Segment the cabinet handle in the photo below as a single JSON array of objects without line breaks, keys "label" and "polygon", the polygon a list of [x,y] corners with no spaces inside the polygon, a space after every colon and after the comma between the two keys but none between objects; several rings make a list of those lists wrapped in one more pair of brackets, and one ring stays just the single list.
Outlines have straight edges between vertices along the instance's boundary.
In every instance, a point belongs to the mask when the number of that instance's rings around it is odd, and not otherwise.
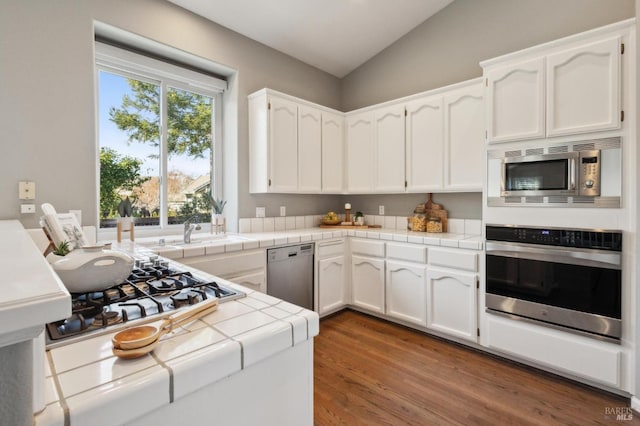
[{"label": "cabinet handle", "polygon": [[343,241],[332,241],[334,242],[324,243],[319,244],[319,247],[328,247],[343,244]]}]

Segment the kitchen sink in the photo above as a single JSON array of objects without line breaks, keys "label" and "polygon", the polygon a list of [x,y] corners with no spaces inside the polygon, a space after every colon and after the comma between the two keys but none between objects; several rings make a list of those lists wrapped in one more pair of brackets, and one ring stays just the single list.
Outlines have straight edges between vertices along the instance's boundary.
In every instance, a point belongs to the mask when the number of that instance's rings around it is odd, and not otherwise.
[{"label": "kitchen sink", "polygon": [[204,245],[218,243],[224,244],[225,243],[249,241],[251,239],[236,235],[222,235],[218,236],[207,234],[196,234],[191,236],[191,243],[185,243],[181,235],[173,235],[158,237],[138,239],[136,240],[136,244],[152,250],[163,250],[175,248],[180,248]]}]

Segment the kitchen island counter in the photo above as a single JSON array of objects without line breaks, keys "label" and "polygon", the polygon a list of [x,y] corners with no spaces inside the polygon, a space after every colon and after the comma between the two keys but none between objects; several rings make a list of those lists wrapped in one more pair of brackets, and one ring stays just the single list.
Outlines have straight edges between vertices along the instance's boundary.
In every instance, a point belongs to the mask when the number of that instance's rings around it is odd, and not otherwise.
[{"label": "kitchen island counter", "polygon": [[[212,422],[255,424],[313,424],[313,338],[319,331],[318,314],[261,293],[252,291],[216,277],[219,283],[246,292],[246,297],[221,303],[216,311],[164,336],[153,352],[137,359],[124,360],[113,356],[111,339],[115,332],[94,337],[48,350],[46,370],[46,409],[34,418],[37,425],[161,424],[184,422],[191,424],[202,422],[201,416],[213,406]],[[150,324],[159,325],[160,320]]]}]

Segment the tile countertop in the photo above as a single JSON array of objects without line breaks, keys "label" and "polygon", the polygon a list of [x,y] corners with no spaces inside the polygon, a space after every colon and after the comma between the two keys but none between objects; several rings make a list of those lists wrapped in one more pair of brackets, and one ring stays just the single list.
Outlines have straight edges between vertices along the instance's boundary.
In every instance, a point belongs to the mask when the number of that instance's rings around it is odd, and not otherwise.
[{"label": "tile countertop", "polygon": [[[122,424],[228,376],[232,375],[260,361],[316,336],[319,331],[319,319],[316,313],[215,277],[216,282],[244,291],[247,297],[221,303],[216,311],[162,337],[160,344],[153,352],[137,359],[123,360],[113,356],[111,339],[114,333],[98,336],[47,351],[46,380],[46,409],[35,417],[37,425],[64,425],[66,415],[70,424]],[[159,325],[160,320],[151,324]]]},{"label": "tile countertop", "polygon": [[[137,359],[123,361],[113,355],[111,339],[115,332],[94,337],[75,343],[48,350],[45,369],[46,383],[46,408],[35,417],[37,425],[98,424],[102,421],[117,424],[125,423],[193,392],[297,344],[313,338],[319,331],[319,317],[316,313],[216,277],[210,277],[223,284],[247,293],[247,297],[222,303],[215,312],[164,336],[154,352]],[[389,229],[348,229],[307,228],[285,231],[233,234],[218,239],[205,235],[194,238],[194,243],[187,246],[177,243],[158,246],[159,238],[140,238],[134,243],[125,241],[113,247],[143,255],[153,253],[172,259],[261,248],[308,241],[318,241],[348,236],[389,241],[478,250],[484,248],[482,236],[450,233],[430,234]],[[96,416],[97,412],[111,412],[108,420],[103,416]],[[160,320],[151,324],[159,325]]]},{"label": "tile countertop", "polygon": [[348,237],[353,237],[438,246],[474,250],[482,250],[484,246],[484,239],[481,235],[456,233],[430,233],[381,228],[357,229],[306,228],[293,230],[255,233],[228,234],[228,238],[209,239],[203,234],[194,237],[192,244],[169,244],[162,246],[156,244],[161,237],[139,239],[134,243],[126,241],[114,246],[127,250],[143,248],[161,256],[173,259],[217,254],[298,243],[324,240],[333,238]]},{"label": "tile countertop", "polygon": [[0,247],[0,267],[3,272],[4,278],[1,285],[0,302],[0,346],[4,346],[36,337],[41,331],[44,324],[68,317],[71,313],[70,296],[63,284],[51,268],[18,220],[2,220],[0,224],[0,233],[2,240]]}]

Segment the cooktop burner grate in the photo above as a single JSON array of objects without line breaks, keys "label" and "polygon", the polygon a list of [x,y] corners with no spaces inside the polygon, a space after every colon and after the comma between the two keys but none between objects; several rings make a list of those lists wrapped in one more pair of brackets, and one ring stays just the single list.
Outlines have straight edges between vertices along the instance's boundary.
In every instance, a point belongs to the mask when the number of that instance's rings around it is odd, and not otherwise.
[{"label": "cooktop burner grate", "polygon": [[72,315],[67,319],[47,324],[47,342],[65,341],[70,338],[94,334],[99,331],[112,330],[119,325],[132,321],[149,318],[187,306],[196,304],[211,297],[218,297],[222,302],[244,296],[243,293],[224,286],[195,277],[190,273],[171,268],[168,263],[157,258],[151,258],[147,260],[136,260],[135,267],[128,278],[122,283],[102,291],[86,293],[72,293]]}]

